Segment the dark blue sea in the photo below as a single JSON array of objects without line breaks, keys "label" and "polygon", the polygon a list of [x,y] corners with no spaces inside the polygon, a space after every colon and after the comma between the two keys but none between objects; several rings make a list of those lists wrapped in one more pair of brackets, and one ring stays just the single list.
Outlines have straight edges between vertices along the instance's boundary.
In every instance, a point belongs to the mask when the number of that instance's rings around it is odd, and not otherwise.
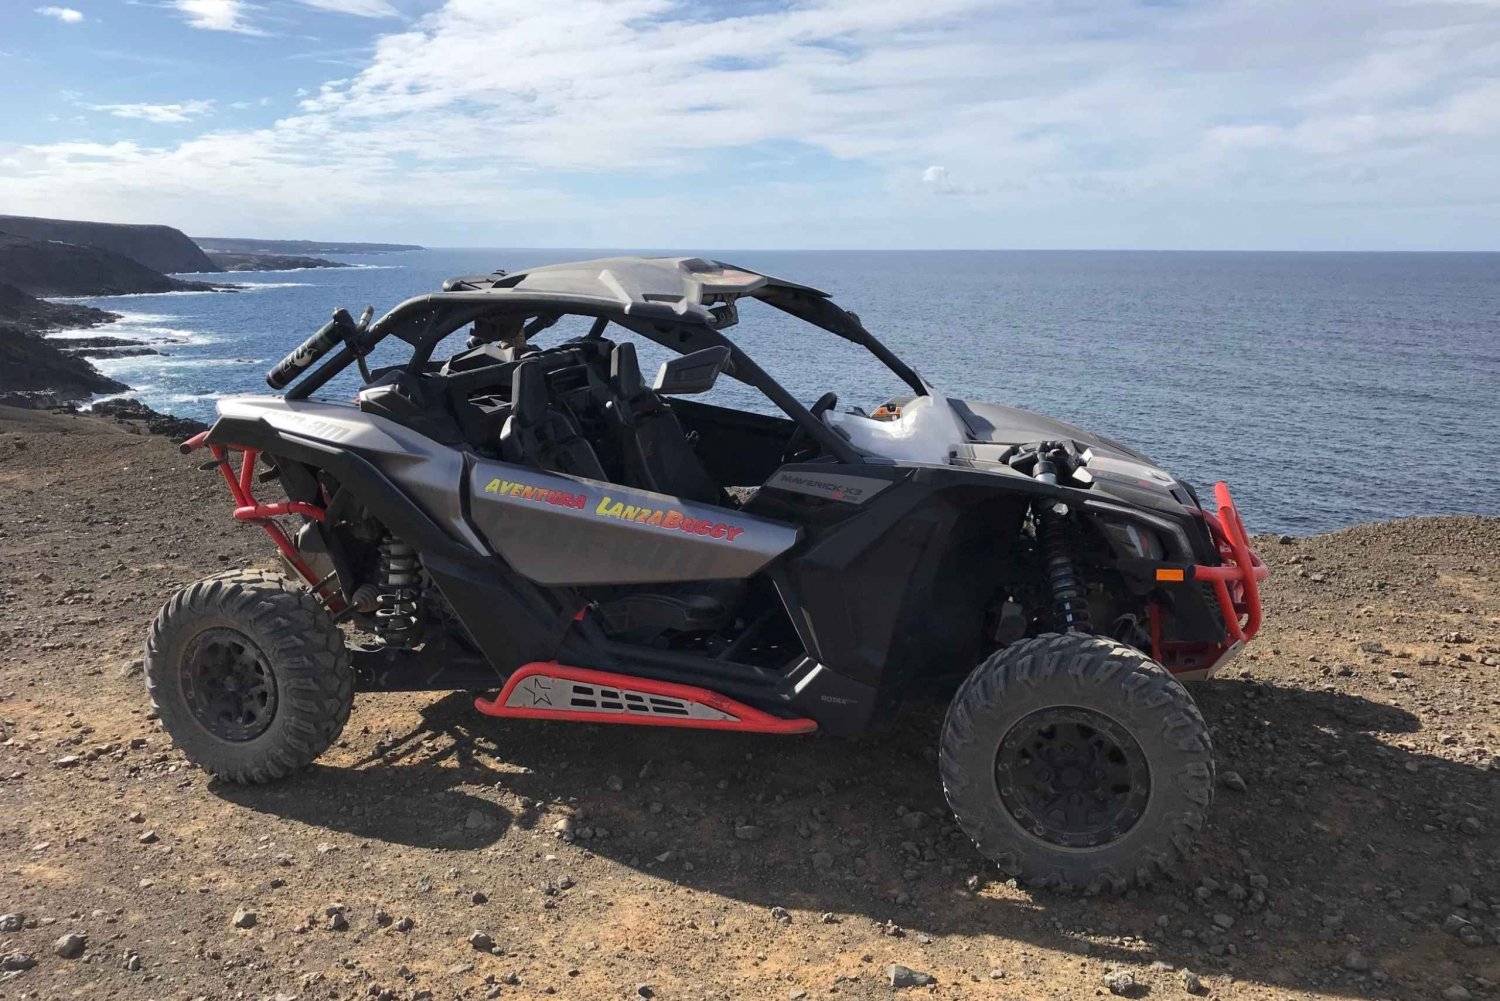
[{"label": "dark blue sea", "polygon": [[[1099,252],[743,252],[699,253],[823,288],[947,395],[1012,404],[1062,418],[1129,443],[1203,489],[1219,478],[1229,481],[1252,530],[1306,534],[1374,520],[1433,513],[1500,514],[1500,254]],[[438,289],[443,278],[613,253],[558,250],[430,250],[343,258],[357,268],[221,276],[253,287],[238,293],[181,293],[82,300],[126,315],[125,320],[97,333],[151,339],[165,355],[97,362],[105,372],[135,387],[139,399],[160,410],[209,420],[216,398],[264,391],[263,372],[340,306],[383,312],[406,297]],[[861,349],[750,302],[730,335],[805,402],[833,388],[844,406],[872,407],[902,387]],[[770,409],[746,387],[731,383],[714,390],[715,402]],[[347,379],[324,390],[328,398],[347,399],[356,386]]]}]

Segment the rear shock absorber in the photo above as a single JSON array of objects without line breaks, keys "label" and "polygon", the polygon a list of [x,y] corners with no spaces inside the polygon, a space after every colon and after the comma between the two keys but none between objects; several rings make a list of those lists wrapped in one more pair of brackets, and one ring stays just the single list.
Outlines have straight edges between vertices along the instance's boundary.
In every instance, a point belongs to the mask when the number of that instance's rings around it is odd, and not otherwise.
[{"label": "rear shock absorber", "polygon": [[[1085,584],[1074,566],[1069,549],[1067,516],[1069,509],[1065,503],[1058,502],[1045,506],[1037,505],[1037,536],[1045,576],[1052,595],[1055,613],[1060,626],[1064,631],[1088,633],[1092,631]],[[1059,445],[1048,443],[1039,447],[1033,477],[1039,481],[1051,485],[1057,485],[1059,465],[1067,467],[1071,460],[1069,453]]]},{"label": "rear shock absorber", "polygon": [[388,533],[379,545],[379,593],[376,599],[375,630],[387,646],[402,648],[410,646],[415,641],[418,618],[418,601],[421,572],[415,549]]}]

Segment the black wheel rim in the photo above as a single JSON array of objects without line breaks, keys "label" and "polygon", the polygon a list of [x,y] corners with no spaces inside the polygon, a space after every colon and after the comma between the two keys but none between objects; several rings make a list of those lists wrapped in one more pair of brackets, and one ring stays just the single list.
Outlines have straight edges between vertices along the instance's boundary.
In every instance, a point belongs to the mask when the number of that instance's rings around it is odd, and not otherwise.
[{"label": "black wheel rim", "polygon": [[247,636],[233,629],[220,628],[206,631],[193,640],[181,662],[182,689],[188,706],[199,723],[216,737],[233,743],[254,740],[268,729],[276,713],[278,696],[274,675],[264,654]]},{"label": "black wheel rim", "polygon": [[995,770],[997,793],[1009,815],[1029,834],[1050,844],[1071,848],[1092,848],[1111,843],[1129,831],[1140,820],[1150,796],[1149,767],[1138,743],[1121,724],[1100,713],[1079,707],[1053,707],[1031,713],[1014,724],[1002,740],[996,754]]}]

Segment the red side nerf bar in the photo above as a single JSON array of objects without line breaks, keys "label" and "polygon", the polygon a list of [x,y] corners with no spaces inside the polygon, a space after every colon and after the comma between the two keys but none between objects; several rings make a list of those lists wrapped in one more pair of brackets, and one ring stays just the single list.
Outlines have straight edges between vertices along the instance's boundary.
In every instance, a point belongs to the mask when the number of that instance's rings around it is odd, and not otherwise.
[{"label": "red side nerf bar", "polygon": [[1236,654],[1240,648],[1257,634],[1262,622],[1259,582],[1268,577],[1269,569],[1249,545],[1249,537],[1226,484],[1218,481],[1213,487],[1218,513],[1201,512],[1222,560],[1220,565],[1193,565],[1187,579],[1205,582],[1211,585],[1226,627],[1225,639],[1218,644],[1164,642],[1161,611],[1156,604],[1151,605],[1150,626],[1153,657],[1175,674],[1209,676]]},{"label": "red side nerf bar", "polygon": [[[258,523],[266,532],[286,560],[316,591],[323,583],[305,562],[282,528],[272,520],[275,516],[302,515],[321,522],[327,516],[323,507],[299,501],[265,503],[257,500],[253,492],[255,472],[260,450],[234,445],[206,444],[209,431],[203,431],[180,444],[179,449],[185,455],[205,446],[210,450],[235,502],[234,519]],[[227,457],[230,451],[242,453],[238,474],[233,470]]]},{"label": "red side nerf bar", "polygon": [[549,661],[527,663],[510,675],[500,693],[492,699],[477,698],[474,705],[483,714],[500,717],[664,726],[774,734],[801,734],[816,731],[817,723],[810,719],[777,717],[707,689],[571,666]]}]

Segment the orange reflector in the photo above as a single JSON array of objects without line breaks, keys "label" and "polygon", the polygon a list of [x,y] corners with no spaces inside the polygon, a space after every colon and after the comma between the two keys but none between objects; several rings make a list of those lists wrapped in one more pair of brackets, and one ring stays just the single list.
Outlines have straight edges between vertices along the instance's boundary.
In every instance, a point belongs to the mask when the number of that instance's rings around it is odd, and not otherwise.
[{"label": "orange reflector", "polygon": [[1185,578],[1183,569],[1160,568],[1156,570],[1155,577],[1158,582],[1182,582]]}]

